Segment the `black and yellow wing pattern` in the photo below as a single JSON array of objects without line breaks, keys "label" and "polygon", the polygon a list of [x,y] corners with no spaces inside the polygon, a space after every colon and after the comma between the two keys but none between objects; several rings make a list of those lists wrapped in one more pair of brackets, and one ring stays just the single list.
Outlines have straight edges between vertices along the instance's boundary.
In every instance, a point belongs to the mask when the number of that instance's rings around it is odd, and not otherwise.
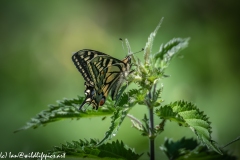
[{"label": "black and yellow wing pattern", "polygon": [[127,76],[131,73],[130,68],[131,70],[131,57],[129,56],[125,57],[122,61],[112,57],[104,53],[95,50],[83,49],[73,54],[72,59],[75,65],[78,70],[82,75],[85,81],[85,93],[86,97],[79,109],[80,109],[87,103],[92,105],[96,110],[100,106],[104,105],[107,96],[110,92],[112,100],[115,100],[117,96],[119,90]]}]

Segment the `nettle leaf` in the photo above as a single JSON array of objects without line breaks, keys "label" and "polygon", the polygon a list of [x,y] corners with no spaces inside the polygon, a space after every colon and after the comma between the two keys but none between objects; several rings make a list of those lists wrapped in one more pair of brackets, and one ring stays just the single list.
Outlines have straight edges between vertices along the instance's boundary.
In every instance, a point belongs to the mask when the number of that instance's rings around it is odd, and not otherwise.
[{"label": "nettle leaf", "polygon": [[117,139],[117,141],[110,143],[104,144],[98,147],[98,148],[101,152],[99,153],[99,157],[112,157],[117,158],[131,160],[139,159],[142,155],[143,154],[136,154],[134,150],[135,149],[130,148],[121,141],[120,143]]},{"label": "nettle leaf", "polygon": [[216,152],[212,150],[210,150],[206,147],[198,143],[196,140],[192,139],[187,139],[183,138],[180,140],[175,142],[170,139],[168,139],[166,138],[164,143],[160,148],[167,156],[169,159],[180,160],[186,160],[184,159],[191,160],[197,160],[195,159],[202,160],[206,160],[204,159],[213,160],[236,160],[237,158],[227,153],[227,151],[222,151],[224,155],[220,155]]},{"label": "nettle leaf", "polygon": [[[126,84],[124,85],[120,88],[119,92],[116,97],[115,104],[115,106],[120,105],[118,106],[122,106],[128,101],[122,100],[123,96],[122,98],[124,92],[128,86],[130,84]],[[120,102],[121,100],[121,104],[119,104]]]},{"label": "nettle leaf", "polygon": [[[216,152],[212,150],[208,150],[210,149],[205,146],[201,145],[200,145],[197,147],[192,151],[188,154],[188,159],[191,160],[197,160],[195,159],[203,160],[207,160],[205,159],[212,160],[237,160],[238,158],[232,155],[226,151],[222,151],[222,155],[221,155]],[[182,160],[186,159],[185,156],[182,156],[178,158],[178,160]]]},{"label": "nettle leaf", "polygon": [[162,101],[160,98],[160,94],[161,94],[163,90],[163,86],[161,86],[158,90],[157,87],[157,80],[156,80],[151,88],[151,90],[146,94],[144,102],[148,103],[149,105],[155,107],[155,106],[159,106]]},{"label": "nettle leaf", "polygon": [[127,117],[131,119],[132,127],[133,127],[142,132],[144,130],[143,125],[143,123],[137,118],[130,114],[128,114]]},{"label": "nettle leaf", "polygon": [[136,98],[139,93],[139,90],[135,89],[133,89],[127,92],[123,93],[118,103],[117,102],[117,106],[122,107],[131,107],[135,105],[137,102],[138,104],[138,99]]},{"label": "nettle leaf", "polygon": [[115,136],[116,136],[117,133],[119,128],[130,110],[137,102],[135,99],[132,99],[138,91],[134,89],[135,90],[131,90],[128,92],[123,94],[118,104],[116,104],[120,107],[117,107],[117,108],[113,114],[113,116],[111,118],[111,124],[108,131],[105,134],[105,136],[98,145],[102,145],[105,141],[110,139]]},{"label": "nettle leaf", "polygon": [[170,61],[171,59],[176,53],[185,48],[188,46],[188,41],[191,39],[189,38],[174,38],[168,42],[164,45],[163,44],[161,45],[159,51],[153,55],[154,59],[156,59],[161,58],[159,59],[164,60],[164,58],[166,58],[165,61]]},{"label": "nettle leaf", "polygon": [[105,136],[98,145],[100,146],[101,145],[106,141],[110,139],[115,136],[116,136],[117,133],[120,126],[127,115],[129,111],[129,108],[117,108],[115,112],[114,111],[112,118],[111,116],[112,121],[111,119],[111,124],[108,131],[105,134]]},{"label": "nettle leaf", "polygon": [[210,123],[207,116],[202,112],[194,105],[193,104],[182,101],[179,101],[175,102],[160,108],[156,110],[156,114],[162,119],[166,119],[170,120],[175,121],[181,125],[188,127],[196,134],[201,142],[220,154],[222,154],[221,150],[216,146],[214,142],[211,138],[211,128]]},{"label": "nettle leaf", "polygon": [[160,148],[167,156],[170,159],[176,159],[180,156],[182,155],[186,155],[190,151],[196,148],[198,144],[196,140],[192,139],[188,139],[182,138],[181,140],[174,142],[171,139],[165,138],[165,142],[164,143]]},{"label": "nettle leaf", "polygon": [[173,111],[171,107],[171,106],[166,105],[160,108],[161,109],[156,110],[156,114],[162,119],[166,119],[172,121],[174,121],[180,124],[180,125],[184,125],[185,123],[184,119],[179,115],[177,114],[179,113],[173,112]]},{"label": "nettle leaf", "polygon": [[[97,146],[98,142],[97,140],[91,139],[90,141],[84,140],[74,141],[70,143],[71,142],[68,142],[59,147],[56,146],[45,155],[51,155],[55,157],[57,160],[57,156],[60,156],[65,155],[66,157],[81,158],[86,158],[103,159],[101,158],[110,159],[108,158],[115,159],[121,159],[130,160],[135,159],[137,160],[143,154],[136,154],[134,150],[135,149],[130,148],[121,141],[120,143],[118,140],[111,143],[107,143],[103,145],[99,146]],[[66,158],[64,157],[58,157],[61,158]],[[49,159],[51,158],[46,158]]]},{"label": "nettle leaf", "polygon": [[57,105],[49,105],[49,108],[46,110],[44,110],[39,113],[33,118],[23,127],[15,131],[16,132],[27,129],[32,128],[34,129],[40,126],[43,126],[49,123],[57,121],[64,119],[68,119],[68,118],[72,119],[76,118],[76,119],[92,117],[100,116],[104,116],[111,115],[114,111],[115,109],[114,104],[110,98],[108,98],[104,106],[99,108],[99,110],[92,110],[90,105],[88,108],[90,108],[89,109],[83,112],[78,110],[79,107],[82,103],[85,98],[80,96],[76,99],[65,99],[61,101],[57,101]]},{"label": "nettle leaf", "polygon": [[164,45],[162,44],[160,47],[159,51],[152,56],[152,57],[155,67],[160,68],[161,71],[166,68],[167,68],[170,61],[175,54],[181,50],[187,47],[188,45],[188,41],[191,39],[189,38],[174,38]]},{"label": "nettle leaf", "polygon": [[65,156],[74,157],[89,157],[96,158],[99,153],[99,152],[96,148],[97,140],[92,139],[89,141],[85,140],[73,141],[72,143],[68,142],[66,144],[62,144],[59,148],[59,146],[55,146],[53,149],[48,151],[48,154],[55,155],[55,156],[60,155],[66,154],[65,155]]},{"label": "nettle leaf", "polygon": [[145,47],[144,50],[144,54],[145,64],[147,64],[147,66],[150,62],[150,58],[149,58],[152,51],[153,42],[158,30],[160,27],[163,21],[163,18],[162,18],[159,23],[155,30],[153,30],[155,31],[151,33],[149,37]]}]

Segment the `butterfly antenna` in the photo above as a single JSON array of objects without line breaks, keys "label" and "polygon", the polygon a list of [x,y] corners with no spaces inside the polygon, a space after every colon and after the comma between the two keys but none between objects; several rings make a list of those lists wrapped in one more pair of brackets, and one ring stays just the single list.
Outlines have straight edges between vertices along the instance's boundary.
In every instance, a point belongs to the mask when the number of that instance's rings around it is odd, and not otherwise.
[{"label": "butterfly antenna", "polygon": [[142,48],[142,49],[136,52],[129,54],[129,56],[133,55],[134,54],[140,53],[140,52],[144,51],[144,48]]}]

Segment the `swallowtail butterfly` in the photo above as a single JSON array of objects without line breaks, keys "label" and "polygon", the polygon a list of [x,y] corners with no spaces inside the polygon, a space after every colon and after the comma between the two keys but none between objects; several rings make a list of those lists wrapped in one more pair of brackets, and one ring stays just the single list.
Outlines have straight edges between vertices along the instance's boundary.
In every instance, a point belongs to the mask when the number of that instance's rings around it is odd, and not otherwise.
[{"label": "swallowtail butterfly", "polygon": [[123,83],[127,76],[131,73],[130,68],[131,70],[131,59],[130,54],[122,60],[119,60],[101,52],[87,49],[83,49],[73,54],[72,59],[75,65],[78,70],[82,75],[85,81],[85,93],[86,97],[85,99],[79,108],[80,110],[86,103],[90,104],[97,110],[99,106],[104,105],[106,99],[109,93],[114,101],[118,95],[118,92]]}]

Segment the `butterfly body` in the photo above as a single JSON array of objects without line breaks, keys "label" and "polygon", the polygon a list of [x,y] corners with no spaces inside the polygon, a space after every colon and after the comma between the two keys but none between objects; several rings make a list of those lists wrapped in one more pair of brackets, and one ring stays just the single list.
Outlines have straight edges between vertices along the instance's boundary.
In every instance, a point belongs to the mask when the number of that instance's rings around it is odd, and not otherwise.
[{"label": "butterfly body", "polygon": [[104,105],[107,96],[110,92],[112,100],[116,99],[119,90],[122,84],[126,78],[130,73],[131,65],[131,57],[129,56],[125,57],[122,61],[108,55],[104,53],[93,50],[85,49],[77,52],[73,54],[72,59],[76,67],[82,75],[85,81],[85,93],[86,97],[80,108],[81,109],[86,103],[91,104],[94,108],[98,109],[98,107]]}]

